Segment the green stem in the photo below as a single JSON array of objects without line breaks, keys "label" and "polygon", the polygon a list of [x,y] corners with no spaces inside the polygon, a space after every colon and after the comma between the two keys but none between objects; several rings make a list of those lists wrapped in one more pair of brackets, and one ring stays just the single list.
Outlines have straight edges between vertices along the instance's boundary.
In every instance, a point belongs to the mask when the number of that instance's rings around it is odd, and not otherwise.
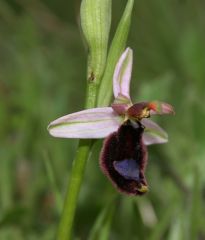
[{"label": "green stem", "polygon": [[[71,174],[68,185],[68,187],[65,200],[62,214],[57,235],[57,240],[70,240],[72,235],[72,229],[75,213],[78,197],[84,174],[87,160],[88,159],[92,142],[91,140],[80,140],[79,143],[76,156],[73,162],[73,164]],[[95,107],[96,99],[97,85],[94,83],[90,81],[88,84],[87,94],[86,101],[86,108],[90,108]]]},{"label": "green stem", "polygon": [[67,240],[71,239],[73,222],[76,208],[78,196],[83,177],[87,159],[89,154],[91,142],[90,140],[80,140],[75,160],[74,159],[71,175],[69,181],[66,197],[65,201],[62,215],[59,227],[57,239],[60,240]]}]

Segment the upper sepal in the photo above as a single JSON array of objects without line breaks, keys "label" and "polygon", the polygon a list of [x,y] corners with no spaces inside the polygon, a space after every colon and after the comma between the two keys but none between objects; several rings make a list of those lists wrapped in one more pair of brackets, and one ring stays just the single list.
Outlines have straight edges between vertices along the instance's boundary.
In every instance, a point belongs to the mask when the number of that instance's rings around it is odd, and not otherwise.
[{"label": "upper sepal", "polygon": [[113,87],[114,97],[117,98],[120,96],[124,96],[125,98],[130,99],[130,83],[132,70],[133,54],[132,49],[128,48],[123,52],[117,64],[116,65],[113,77]]},{"label": "upper sepal", "polygon": [[89,109],[74,113],[64,116],[50,123],[48,127],[48,131],[52,136],[66,138],[77,138],[84,139],[89,138],[93,139],[100,138],[105,138],[111,133],[116,131],[122,123],[123,119],[119,115],[115,113],[111,107],[105,107],[103,108],[99,108]]}]

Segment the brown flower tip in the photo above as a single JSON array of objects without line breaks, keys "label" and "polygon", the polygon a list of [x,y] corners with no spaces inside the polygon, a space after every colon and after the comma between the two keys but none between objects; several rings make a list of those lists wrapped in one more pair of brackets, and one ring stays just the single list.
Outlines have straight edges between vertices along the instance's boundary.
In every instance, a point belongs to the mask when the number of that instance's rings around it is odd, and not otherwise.
[{"label": "brown flower tip", "polygon": [[141,195],[145,193],[148,189],[146,180],[144,174],[145,169],[147,161],[147,151],[145,146],[142,141],[142,135],[144,131],[144,128],[140,122],[136,122],[127,120],[118,130],[110,135],[105,139],[100,158],[100,165],[103,172],[111,181],[116,188],[121,192],[131,195]]}]

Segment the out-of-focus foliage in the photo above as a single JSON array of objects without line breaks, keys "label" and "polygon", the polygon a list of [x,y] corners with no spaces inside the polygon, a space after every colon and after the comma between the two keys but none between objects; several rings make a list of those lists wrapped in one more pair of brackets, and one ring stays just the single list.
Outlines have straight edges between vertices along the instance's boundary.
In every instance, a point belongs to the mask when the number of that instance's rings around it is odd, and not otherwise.
[{"label": "out-of-focus foliage", "polygon": [[[74,231],[75,239],[116,239],[120,240],[145,239],[157,240],[162,239],[174,240],[183,239],[205,239],[205,209],[204,204],[205,192],[205,123],[205,29],[204,1],[194,0],[150,0],[135,2],[133,18],[128,45],[134,49],[134,74],[132,82],[132,94],[136,100],[160,100],[174,104],[176,111],[176,117],[161,117],[156,120],[168,131],[170,140],[168,144],[149,147],[149,162],[146,173],[150,188],[149,194],[142,197],[128,197],[117,193],[100,171],[98,164],[98,156],[102,142],[98,141],[95,145],[86,170],[86,175],[79,199]],[[83,108],[86,83],[86,56],[78,24],[80,0],[43,1],[37,0],[1,0],[0,5],[0,173],[0,239],[31,240],[39,239],[46,240],[54,239],[71,166],[76,148],[77,140],[55,139],[48,135],[46,127],[51,120],[63,115]],[[113,0],[112,35],[126,3],[125,0]]]}]

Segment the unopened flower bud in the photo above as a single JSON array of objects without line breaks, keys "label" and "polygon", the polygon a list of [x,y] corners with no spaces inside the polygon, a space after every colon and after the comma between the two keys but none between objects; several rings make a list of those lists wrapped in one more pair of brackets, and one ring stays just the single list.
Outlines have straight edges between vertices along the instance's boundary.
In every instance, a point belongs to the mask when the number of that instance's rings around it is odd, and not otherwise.
[{"label": "unopened flower bud", "polygon": [[104,71],[107,55],[107,49],[110,29],[111,19],[111,6],[112,0],[82,0],[81,9],[81,24],[85,39],[88,45],[89,56],[88,63],[88,79],[94,82],[99,83],[100,80]]}]

